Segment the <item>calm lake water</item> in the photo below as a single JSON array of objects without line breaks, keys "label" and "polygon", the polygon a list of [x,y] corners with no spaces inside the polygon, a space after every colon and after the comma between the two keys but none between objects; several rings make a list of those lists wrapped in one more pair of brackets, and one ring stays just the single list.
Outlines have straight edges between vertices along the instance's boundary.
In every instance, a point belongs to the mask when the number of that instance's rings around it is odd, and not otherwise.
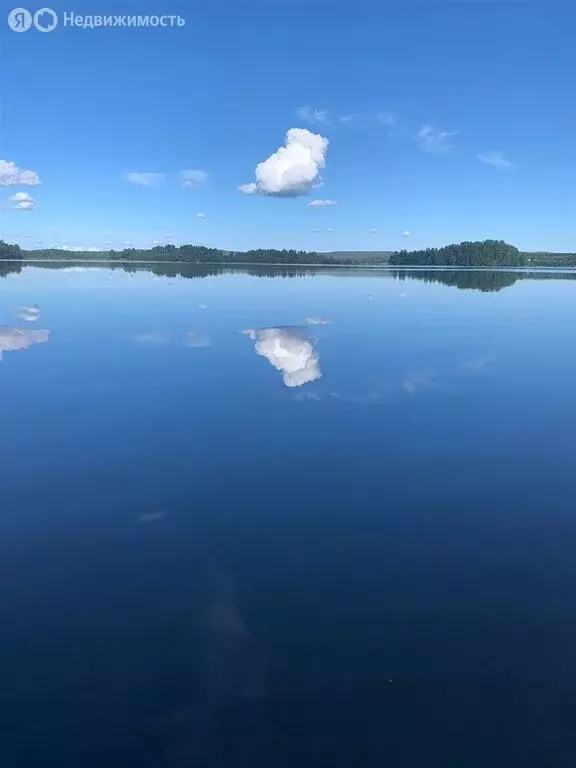
[{"label": "calm lake water", "polygon": [[134,270],[76,267],[12,271],[2,264],[0,284],[0,457],[2,492],[0,523],[0,764],[5,768],[287,767],[570,766],[576,765],[576,345],[576,274],[530,274],[518,272],[222,271],[179,271],[177,265]]}]

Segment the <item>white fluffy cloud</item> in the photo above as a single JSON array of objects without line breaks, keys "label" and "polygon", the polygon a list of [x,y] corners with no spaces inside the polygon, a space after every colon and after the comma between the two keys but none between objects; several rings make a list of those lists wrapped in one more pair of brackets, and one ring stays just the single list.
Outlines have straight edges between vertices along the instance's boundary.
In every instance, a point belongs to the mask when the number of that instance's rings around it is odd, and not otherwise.
[{"label": "white fluffy cloud", "polygon": [[276,328],[250,329],[243,332],[256,342],[255,347],[257,354],[266,358],[274,368],[282,372],[284,384],[288,387],[298,387],[321,378],[321,373],[319,365],[319,357],[313,343],[306,335],[304,331],[298,328],[280,327]]},{"label": "white fluffy cloud", "polygon": [[459,132],[445,132],[439,131],[431,125],[423,125],[416,136],[416,139],[421,150],[431,154],[445,154],[451,149],[451,145],[447,140],[455,135]]},{"label": "white fluffy cloud", "polygon": [[208,179],[208,175],[205,171],[199,170],[182,170],[180,173],[180,177],[183,182],[182,186],[185,188],[195,188]]},{"label": "white fluffy cloud", "polygon": [[305,194],[320,181],[320,171],[325,167],[328,139],[305,129],[293,128],[286,133],[285,144],[265,160],[258,164],[255,170],[256,182],[240,186],[239,191],[248,194],[258,194],[276,196],[293,196]]},{"label": "white fluffy cloud", "polygon": [[157,186],[165,182],[166,178],[166,173],[136,172],[130,172],[125,175],[125,180],[132,183],[144,186]]},{"label": "white fluffy cloud", "polygon": [[18,210],[33,210],[35,206],[35,200],[29,193],[25,192],[18,192],[9,198],[12,203],[13,203],[12,208]]},{"label": "white fluffy cloud", "polygon": [[492,166],[500,170],[513,170],[515,166],[512,162],[507,159],[504,152],[500,151],[487,151],[479,154],[477,157],[478,160],[484,163]]},{"label": "white fluffy cloud", "polygon": [[337,201],[331,200],[313,200],[308,203],[309,207],[326,207],[333,206],[337,205]]},{"label": "white fluffy cloud", "polygon": [[0,186],[35,186],[41,183],[36,171],[24,169],[19,167],[12,161],[0,160]]}]

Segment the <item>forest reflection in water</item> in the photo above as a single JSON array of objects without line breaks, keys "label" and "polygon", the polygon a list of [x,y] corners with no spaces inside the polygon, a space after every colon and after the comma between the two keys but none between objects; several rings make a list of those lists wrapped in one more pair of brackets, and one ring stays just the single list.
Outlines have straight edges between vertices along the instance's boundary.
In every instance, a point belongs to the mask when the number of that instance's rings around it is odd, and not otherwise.
[{"label": "forest reflection in water", "polygon": [[438,269],[369,267],[307,267],[243,265],[195,265],[179,263],[146,263],[93,261],[80,263],[68,262],[0,262],[0,278],[20,273],[23,267],[30,266],[46,269],[101,268],[128,273],[148,272],[157,276],[172,278],[199,279],[227,275],[240,274],[263,278],[294,278],[311,277],[316,275],[335,277],[391,277],[399,281],[411,280],[426,283],[438,283],[458,289],[494,293],[509,287],[522,280],[542,280],[549,279],[576,280],[576,270],[484,269]]}]

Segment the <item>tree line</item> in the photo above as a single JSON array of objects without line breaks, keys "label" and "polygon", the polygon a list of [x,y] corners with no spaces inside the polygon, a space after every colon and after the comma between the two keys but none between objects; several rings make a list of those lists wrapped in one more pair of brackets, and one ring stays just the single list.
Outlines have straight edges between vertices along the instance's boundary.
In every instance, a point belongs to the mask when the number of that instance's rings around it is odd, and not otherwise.
[{"label": "tree line", "polygon": [[409,252],[404,250],[393,253],[390,258],[390,265],[456,266],[460,267],[481,266],[505,266],[520,267],[525,266],[526,260],[524,255],[515,247],[501,240],[485,240],[487,241],[468,242],[468,241],[439,248],[431,248]]},{"label": "tree line", "polygon": [[422,250],[373,253],[359,252],[356,256],[349,252],[322,253],[288,249],[259,249],[244,251],[229,251],[197,245],[158,245],[148,249],[131,248],[95,252],[54,249],[23,250],[17,244],[10,244],[0,240],[0,260],[43,260],[47,262],[60,260],[73,261],[97,260],[111,264],[126,264],[140,262],[222,265],[273,265],[378,266],[382,265],[401,266],[456,267],[563,267],[576,266],[576,254],[526,253],[501,240],[468,241],[439,248],[429,248]]}]

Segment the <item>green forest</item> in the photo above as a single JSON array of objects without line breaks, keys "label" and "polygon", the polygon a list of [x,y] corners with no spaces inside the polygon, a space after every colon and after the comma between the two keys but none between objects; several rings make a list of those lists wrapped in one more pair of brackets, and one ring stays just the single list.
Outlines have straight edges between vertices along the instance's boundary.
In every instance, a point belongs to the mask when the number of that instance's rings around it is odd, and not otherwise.
[{"label": "green forest", "polygon": [[430,248],[423,250],[409,252],[401,251],[393,253],[390,258],[390,265],[396,265],[456,266],[460,267],[481,266],[505,266],[520,267],[525,266],[526,262],[525,256],[517,248],[502,241],[487,240],[480,242],[464,242],[440,248]]},{"label": "green forest", "polygon": [[149,249],[129,249],[92,252],[51,249],[24,250],[17,245],[0,241],[0,260],[25,261],[29,260],[60,261],[97,261],[114,264],[125,264],[142,262],[220,265],[289,265],[294,267],[309,265],[342,266],[373,266],[484,267],[576,267],[576,253],[523,252],[502,240],[489,240],[473,242],[464,242],[443,247],[411,251],[404,250],[393,252],[316,252],[312,251],[263,249],[243,251],[228,251],[197,245],[159,245]]}]

